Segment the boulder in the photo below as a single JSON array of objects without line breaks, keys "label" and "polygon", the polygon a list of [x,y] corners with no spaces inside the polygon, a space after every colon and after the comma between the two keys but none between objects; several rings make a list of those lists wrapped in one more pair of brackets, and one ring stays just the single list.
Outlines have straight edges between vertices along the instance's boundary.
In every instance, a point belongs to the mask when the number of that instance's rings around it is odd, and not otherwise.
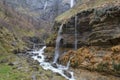
[{"label": "boulder", "polygon": [[55,63],[53,63],[52,66],[56,68],[58,68],[57,64]]},{"label": "boulder", "polygon": [[64,74],[69,78],[71,78],[72,77],[70,73],[71,72],[69,72],[65,70],[64,69]]}]

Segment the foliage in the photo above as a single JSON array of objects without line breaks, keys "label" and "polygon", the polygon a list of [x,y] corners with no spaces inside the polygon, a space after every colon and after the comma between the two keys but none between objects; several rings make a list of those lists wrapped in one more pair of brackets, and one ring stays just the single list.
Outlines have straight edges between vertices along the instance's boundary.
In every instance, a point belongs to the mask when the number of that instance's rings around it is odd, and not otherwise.
[{"label": "foliage", "polygon": [[113,67],[115,71],[120,71],[120,62],[119,64],[115,64],[113,61]]},{"label": "foliage", "polygon": [[108,69],[108,63],[101,63],[97,66],[97,70],[100,71],[104,71]]}]

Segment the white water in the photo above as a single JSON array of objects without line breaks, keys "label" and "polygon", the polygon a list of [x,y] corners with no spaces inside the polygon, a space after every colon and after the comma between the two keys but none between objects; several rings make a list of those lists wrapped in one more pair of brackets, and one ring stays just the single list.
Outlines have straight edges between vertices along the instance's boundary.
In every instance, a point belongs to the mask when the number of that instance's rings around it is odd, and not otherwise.
[{"label": "white water", "polygon": [[77,50],[77,41],[78,43],[77,36],[77,16],[75,16],[75,45],[74,43],[75,47],[75,50]]},{"label": "white water", "polygon": [[70,0],[70,7],[72,8],[74,5],[74,0]]},{"label": "white water", "polygon": [[[33,59],[38,61],[39,63],[40,61],[40,64],[44,70],[50,70],[55,73],[57,73],[69,80],[75,80],[74,75],[73,77],[73,72],[69,71],[68,70],[69,67],[68,67],[70,63],[70,60],[67,65],[68,66],[63,66],[59,64],[56,63],[57,67],[58,68],[53,67],[52,64],[54,63],[46,62],[45,61],[45,56],[43,55],[44,53],[44,49],[47,47],[45,46],[38,51],[28,52],[33,54],[32,59],[33,57]],[[71,78],[64,74],[64,71],[67,71],[71,76]],[[34,54],[38,54],[38,55],[34,55]],[[39,59],[38,57],[39,56]]]},{"label": "white water", "polygon": [[46,1],[44,7],[44,11],[47,7],[48,2]]},{"label": "white water", "polygon": [[60,41],[62,37],[61,33],[62,31],[63,24],[62,24],[59,29],[58,34],[56,41],[56,45],[55,50],[54,60],[53,63],[56,63],[58,59],[60,54],[59,49],[60,45]]}]

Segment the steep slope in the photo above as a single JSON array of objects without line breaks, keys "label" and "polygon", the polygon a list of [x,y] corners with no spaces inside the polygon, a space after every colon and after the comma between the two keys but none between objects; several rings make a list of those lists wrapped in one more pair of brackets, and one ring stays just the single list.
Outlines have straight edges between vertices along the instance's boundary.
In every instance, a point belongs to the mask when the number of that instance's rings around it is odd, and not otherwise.
[{"label": "steep slope", "polygon": [[[23,40],[25,36],[26,37],[34,37],[36,33],[35,34],[35,29],[34,24],[33,24],[29,21],[30,19],[30,17],[25,17],[25,15],[21,16],[23,15],[19,14],[13,10],[14,9],[7,7],[9,6],[6,6],[2,3],[0,3],[0,26],[1,30],[0,28],[1,34],[1,45],[3,42],[3,44],[7,43],[6,44],[12,47],[17,48],[17,46],[19,46],[25,44]],[[36,22],[34,21],[34,23],[38,23]]]},{"label": "steep slope", "polygon": [[[24,14],[32,17],[36,20],[40,22],[40,26],[45,27],[52,27],[52,25],[56,16],[62,13],[70,8],[70,1],[68,0],[15,0],[17,1],[11,0],[1,0],[5,2],[5,4],[11,7],[16,11],[22,14]],[[47,24],[49,25],[46,25]]]},{"label": "steep slope", "polygon": [[4,5],[4,3],[0,1],[0,80],[32,80],[37,79],[42,80],[46,79],[45,80],[65,80],[64,78],[58,75],[54,74],[53,75],[51,71],[45,71],[40,67],[38,62],[30,58],[31,57],[25,54],[25,50],[31,49],[31,44],[33,47],[33,43],[37,43],[38,44],[41,40],[40,41],[41,36],[44,40],[42,33],[45,33],[44,30],[39,29],[41,28],[36,27],[37,23],[38,25],[39,23],[35,21],[29,16],[21,14],[13,10],[11,7]]}]

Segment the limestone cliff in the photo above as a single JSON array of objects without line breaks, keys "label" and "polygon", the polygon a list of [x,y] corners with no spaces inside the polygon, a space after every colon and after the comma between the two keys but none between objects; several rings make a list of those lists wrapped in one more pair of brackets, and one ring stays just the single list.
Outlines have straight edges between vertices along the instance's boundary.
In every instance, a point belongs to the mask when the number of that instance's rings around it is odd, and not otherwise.
[{"label": "limestone cliff", "polygon": [[[116,56],[119,56],[120,34],[120,1],[118,0],[86,0],[85,2],[83,1],[82,0],[83,4],[79,3],[73,8],[57,17],[55,20],[56,20],[54,27],[54,34],[58,32],[57,31],[60,25],[63,24],[63,28],[62,37],[63,35],[62,43],[64,47],[69,47],[74,48],[75,34],[75,25],[77,25],[77,33],[78,45],[77,43],[79,49],[76,51],[69,51],[68,53],[61,57],[60,61],[65,64],[70,58],[72,56],[73,56],[71,60],[71,66],[74,67],[82,67],[95,70],[109,72],[114,74],[114,71],[118,76],[120,73],[120,58]],[[55,44],[55,37],[51,37],[48,41],[48,45],[53,45]],[[75,22],[75,18],[77,17],[77,19]],[[50,40],[50,44],[49,43]]]},{"label": "limestone cliff", "polygon": [[[36,20],[39,21],[40,25],[39,23],[39,28],[40,26],[43,27],[49,27],[47,26],[51,27],[53,22],[54,22],[55,17],[64,12],[70,8],[70,0],[1,0],[5,2],[5,4],[11,7],[15,10],[20,13],[25,14],[32,17]],[[49,25],[46,25],[47,24]]]},{"label": "limestone cliff", "polygon": [[[63,21],[64,23],[63,31],[64,41],[67,41],[68,45],[70,43],[74,43],[74,34],[75,28],[74,30],[75,22],[75,16],[77,16],[77,22],[76,20],[77,25],[78,39],[79,39],[78,44],[79,46],[84,45],[101,45],[105,46],[110,45],[115,45],[119,43],[119,34],[120,34],[119,30],[120,22],[119,24],[120,18],[120,14],[119,16],[120,11],[119,7],[119,2],[115,1],[105,1],[100,0],[99,3],[99,5],[97,1],[89,1],[79,6],[80,5],[74,6],[76,7],[72,9],[57,17],[56,20],[55,29],[57,25],[58,27],[60,23],[61,25]],[[68,37],[69,35],[69,38],[66,38],[66,36]],[[91,4],[92,2],[93,4],[93,5]],[[70,32],[72,33],[69,33]],[[70,40],[67,40],[68,39]],[[69,41],[71,42],[68,42]]]}]

